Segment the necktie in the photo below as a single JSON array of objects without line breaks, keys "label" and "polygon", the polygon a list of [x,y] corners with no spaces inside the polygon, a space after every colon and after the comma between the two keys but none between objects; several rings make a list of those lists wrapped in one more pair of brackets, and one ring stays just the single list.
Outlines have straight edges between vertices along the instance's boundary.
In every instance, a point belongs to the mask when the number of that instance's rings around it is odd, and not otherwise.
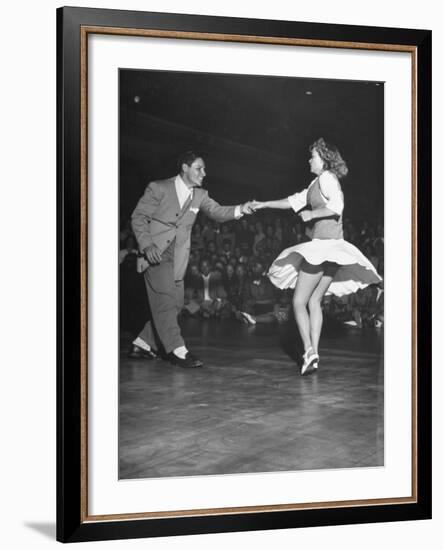
[{"label": "necktie", "polygon": [[193,189],[191,189],[191,193],[190,194],[186,200],[182,207],[182,211],[185,211],[189,206],[192,201],[193,195]]}]

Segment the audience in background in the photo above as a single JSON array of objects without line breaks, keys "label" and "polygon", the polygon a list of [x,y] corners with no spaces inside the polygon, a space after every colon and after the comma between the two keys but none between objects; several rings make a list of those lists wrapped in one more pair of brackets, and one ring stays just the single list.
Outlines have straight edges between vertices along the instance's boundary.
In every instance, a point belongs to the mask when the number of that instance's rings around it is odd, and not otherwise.
[{"label": "audience in background", "polygon": [[[223,224],[213,222],[202,215],[194,226],[192,234],[190,259],[185,281],[185,303],[182,314],[199,318],[235,319],[253,325],[263,323],[281,323],[290,319],[292,291],[282,291],[275,288],[265,276],[269,266],[281,250],[306,239],[301,223],[288,213],[261,212],[250,218],[243,218],[239,221]],[[383,302],[384,296],[383,282],[361,290],[353,295],[340,298],[325,296],[323,304],[325,318],[362,328],[379,328],[383,326],[384,318]],[[136,272],[137,249],[128,224],[124,222],[120,235],[121,327],[130,330],[145,314],[147,306],[143,289],[143,279]],[[344,218],[344,238],[361,249],[382,276],[384,269],[384,251],[383,224],[377,220],[354,220]]]}]

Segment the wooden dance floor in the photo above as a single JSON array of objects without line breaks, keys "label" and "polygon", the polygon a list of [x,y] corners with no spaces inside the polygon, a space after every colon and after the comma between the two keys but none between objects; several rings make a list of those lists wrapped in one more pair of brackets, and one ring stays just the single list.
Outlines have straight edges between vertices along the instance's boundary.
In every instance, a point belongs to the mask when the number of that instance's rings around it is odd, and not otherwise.
[{"label": "wooden dance floor", "polygon": [[320,350],[321,360],[318,372],[308,377],[299,376],[299,368],[291,357],[296,340],[293,327],[287,325],[282,327],[263,325],[252,328],[233,321],[204,321],[191,319],[184,322],[183,331],[189,348],[205,361],[203,369],[187,370],[159,360],[151,361],[130,360],[126,358],[128,339],[122,337],[121,348],[120,376],[119,479],[143,478],[366,467],[378,467],[384,465],[383,332],[344,327],[325,328]]}]

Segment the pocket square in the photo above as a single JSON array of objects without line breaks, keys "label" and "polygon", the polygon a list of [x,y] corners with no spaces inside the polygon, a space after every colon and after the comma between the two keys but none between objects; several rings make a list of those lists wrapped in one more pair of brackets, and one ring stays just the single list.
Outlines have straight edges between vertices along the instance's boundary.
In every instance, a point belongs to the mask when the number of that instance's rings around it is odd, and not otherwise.
[{"label": "pocket square", "polygon": [[200,207],[192,207],[191,206],[190,211],[196,214],[197,212],[198,214],[199,208]]}]

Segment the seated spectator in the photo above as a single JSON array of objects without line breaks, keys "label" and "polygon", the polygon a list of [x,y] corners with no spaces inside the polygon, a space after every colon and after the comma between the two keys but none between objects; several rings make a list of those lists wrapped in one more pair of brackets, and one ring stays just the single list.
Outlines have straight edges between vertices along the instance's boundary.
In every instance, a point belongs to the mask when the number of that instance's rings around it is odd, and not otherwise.
[{"label": "seated spectator", "polygon": [[227,294],[227,299],[229,300],[232,293],[235,288],[237,283],[237,279],[234,266],[230,262],[226,267],[226,269],[223,278],[223,285],[225,290]]},{"label": "seated spectator", "polygon": [[267,225],[265,233],[267,238],[270,238],[272,241],[274,237],[274,229],[272,225]]},{"label": "seated spectator", "polygon": [[293,224],[293,220],[291,220],[291,225],[290,225],[288,220],[285,216],[285,218],[282,218],[281,227],[282,225],[282,249],[293,245],[294,243],[290,240],[290,236],[291,232],[290,228]]},{"label": "seated spectator", "polygon": [[207,243],[206,252],[209,255],[207,256],[212,256],[217,253],[217,249],[215,241],[210,241]]},{"label": "seated spectator", "polygon": [[195,287],[196,282],[199,277],[199,269],[198,264],[189,262],[187,270],[184,280],[185,287]]},{"label": "seated spectator", "polygon": [[231,253],[233,253],[235,247],[236,241],[236,237],[234,232],[230,230],[229,224],[224,223],[226,224],[222,224],[220,232],[217,236],[216,240],[218,249],[222,251],[225,241],[228,241]]},{"label": "seated spectator", "polygon": [[243,218],[240,220],[240,224],[237,224],[236,239],[236,243],[239,248],[239,252],[236,252],[237,255],[239,255],[240,250],[249,250],[252,248],[253,240],[253,235],[250,230],[249,225],[247,218]]},{"label": "seated spectator", "polygon": [[242,253],[238,258],[238,263],[247,266],[249,263],[249,259],[250,257],[248,253],[242,252]]},{"label": "seated spectator", "polygon": [[253,315],[268,313],[273,310],[275,302],[275,292],[272,284],[267,277],[263,275],[264,267],[260,261],[256,261],[253,266],[251,276],[247,281],[244,287],[243,296],[243,301],[241,311],[243,311]]},{"label": "seated spectator", "polygon": [[213,228],[214,234],[214,242],[217,243],[217,240],[221,232],[221,227],[223,225],[213,220],[212,221]]},{"label": "seated spectator", "polygon": [[227,293],[223,287],[223,281],[221,273],[219,271],[211,270],[209,262],[207,260],[203,260],[200,265],[200,269],[199,276],[196,281],[197,289],[197,300],[200,305],[200,313],[203,318],[221,317],[226,304]]},{"label": "seated spectator", "polygon": [[242,249],[237,245],[234,250],[234,255],[238,260],[242,254]]},{"label": "seated spectator", "polygon": [[255,233],[253,243],[252,250],[255,255],[259,255],[259,250],[258,248],[262,242],[266,237],[266,236],[263,230],[263,226],[261,222],[257,222],[255,226]]},{"label": "seated spectator", "polygon": [[250,325],[278,323],[280,324],[289,321],[292,304],[292,293],[289,289],[281,292],[271,312],[256,315],[252,315],[244,311],[237,311],[235,315],[237,319]]},{"label": "seated spectator", "polygon": [[283,240],[283,231],[281,217],[280,219],[279,217],[275,219],[274,226],[274,238],[279,244],[280,247]]},{"label": "seated spectator", "polygon": [[264,242],[263,253],[266,254],[270,254],[271,256],[271,262],[280,252],[280,243],[272,237],[266,237],[265,241]]},{"label": "seated spectator", "polygon": [[220,253],[220,258],[223,258],[222,257],[226,259],[227,264],[234,255],[234,253],[231,247],[231,243],[229,239],[223,239],[222,249]]},{"label": "seated spectator", "polygon": [[198,252],[202,252],[205,248],[205,242],[201,233],[201,228],[199,223],[195,223],[193,229],[191,236],[191,249]]},{"label": "seated spectator", "polygon": [[236,265],[238,264],[238,260],[236,256],[232,256],[228,263],[228,265],[232,265],[235,270]]},{"label": "seated spectator", "polygon": [[227,297],[228,301],[232,304],[234,310],[242,306],[243,300],[244,291],[247,281],[247,275],[245,267],[243,264],[239,263],[235,269],[235,278],[230,280],[229,285],[225,288],[227,293]]},{"label": "seated spectator", "polygon": [[188,270],[192,264],[196,264],[199,265],[198,256],[200,255],[195,251],[191,250],[189,255],[189,259]]},{"label": "seated spectator", "polygon": [[198,295],[200,272],[197,264],[193,263],[188,266],[184,281],[184,302],[183,313],[188,316],[195,316],[200,310],[200,305]]},{"label": "seated spectator", "polygon": [[206,246],[210,241],[215,241],[216,237],[216,234],[212,221],[207,218],[205,218],[203,222],[203,226],[202,231],[201,233],[205,243]]},{"label": "seated spectator", "polygon": [[230,282],[230,281],[235,279],[235,267],[230,263],[228,263],[226,267],[223,280],[224,280],[224,283],[226,289],[226,283]]},{"label": "seated spectator", "polygon": [[338,321],[343,323],[347,323],[353,320],[353,309],[351,301],[350,296],[346,295],[341,297],[333,295],[328,295],[324,297],[322,305],[324,314],[327,319]]},{"label": "seated spectator", "polygon": [[383,311],[383,290],[377,285],[372,285],[360,290],[352,296],[352,312],[355,323],[359,328],[371,328],[377,326],[378,328],[382,325],[384,320]]},{"label": "seated spectator", "polygon": [[223,260],[219,259],[213,264],[214,266],[214,270],[219,272],[222,277],[225,273],[227,267],[227,263],[226,266]]},{"label": "seated spectator", "polygon": [[374,328],[381,328],[384,324],[384,282],[382,281],[376,286],[378,287],[377,294],[375,301],[375,311]]}]

